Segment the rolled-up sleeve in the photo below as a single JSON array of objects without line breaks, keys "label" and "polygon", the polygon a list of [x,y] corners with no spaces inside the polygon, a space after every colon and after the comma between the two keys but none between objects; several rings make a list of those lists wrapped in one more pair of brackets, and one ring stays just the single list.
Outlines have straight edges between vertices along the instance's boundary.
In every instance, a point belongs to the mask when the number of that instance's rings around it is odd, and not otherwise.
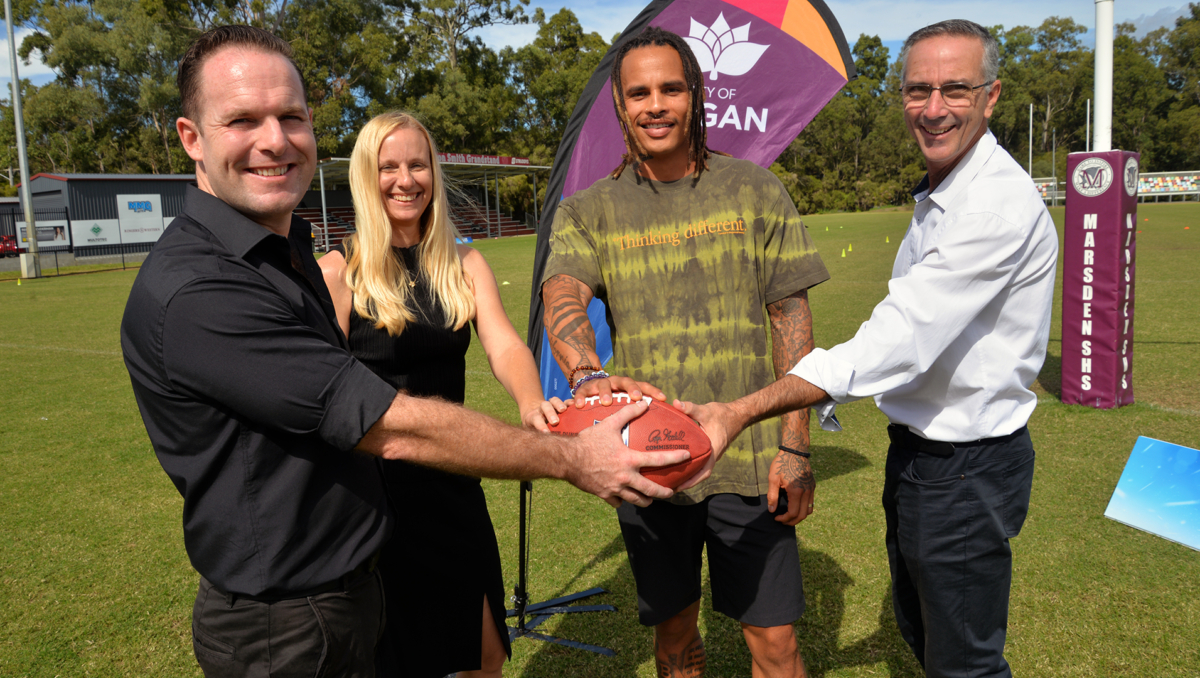
[{"label": "rolled-up sleeve", "polygon": [[825,390],[836,403],[844,403],[894,390],[922,375],[965,330],[972,321],[1007,288],[1028,243],[1029,234],[993,213],[974,213],[941,223],[942,231],[935,242],[905,274],[889,281],[889,295],[879,303],[853,338],[826,351],[817,349],[801,360],[790,372]]},{"label": "rolled-up sleeve", "polygon": [[246,420],[296,435],[316,434],[336,449],[351,450],[393,402],[397,391],[341,348],[331,344],[321,333],[303,323],[289,300],[260,279],[228,278],[202,279],[185,286],[171,298],[164,317],[162,333],[163,373],[180,392],[229,410]]},{"label": "rolled-up sleeve", "polygon": [[599,294],[603,288],[599,252],[589,230],[583,226],[581,217],[570,202],[565,201],[557,208],[552,226],[550,252],[542,280],[543,284],[556,275],[567,275],[583,283],[595,294]]}]

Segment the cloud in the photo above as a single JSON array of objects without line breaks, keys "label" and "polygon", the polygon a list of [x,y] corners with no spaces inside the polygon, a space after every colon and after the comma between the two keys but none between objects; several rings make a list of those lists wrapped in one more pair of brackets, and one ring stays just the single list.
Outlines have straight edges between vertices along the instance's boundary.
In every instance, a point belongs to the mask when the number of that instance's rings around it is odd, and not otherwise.
[{"label": "cloud", "polygon": [[1135,36],[1143,36],[1150,31],[1163,27],[1169,30],[1174,29],[1176,19],[1190,14],[1186,5],[1176,9],[1168,7],[1164,7],[1151,15],[1143,14],[1136,19],[1127,20],[1136,26]]},{"label": "cloud", "polygon": [[[19,55],[17,64],[19,77],[24,80],[29,80],[36,84],[43,84],[55,78],[55,72],[41,62],[40,53],[35,52],[30,55],[30,62],[28,66]],[[0,82],[5,83],[0,98],[7,99],[10,95],[9,84],[11,80],[10,54],[7,36],[7,30],[3,22],[0,22]],[[16,31],[16,43],[18,47],[23,39],[34,31],[22,28]]]}]

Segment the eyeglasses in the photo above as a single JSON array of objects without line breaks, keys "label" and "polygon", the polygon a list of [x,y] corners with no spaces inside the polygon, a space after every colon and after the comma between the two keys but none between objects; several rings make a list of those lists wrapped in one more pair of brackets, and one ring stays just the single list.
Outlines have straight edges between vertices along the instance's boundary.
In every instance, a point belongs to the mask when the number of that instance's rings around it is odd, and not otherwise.
[{"label": "eyeglasses", "polygon": [[931,96],[933,91],[939,91],[947,106],[964,106],[970,103],[975,90],[991,85],[996,81],[991,81],[982,84],[973,86],[965,83],[948,83],[938,87],[925,84],[919,84],[905,85],[900,88],[904,104],[924,104]]}]

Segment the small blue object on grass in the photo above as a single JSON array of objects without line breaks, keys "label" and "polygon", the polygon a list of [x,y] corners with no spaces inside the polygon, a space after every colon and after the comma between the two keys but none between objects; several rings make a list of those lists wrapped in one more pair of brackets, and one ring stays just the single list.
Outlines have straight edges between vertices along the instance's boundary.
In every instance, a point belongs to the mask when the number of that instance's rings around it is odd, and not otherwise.
[{"label": "small blue object on grass", "polygon": [[456,244],[468,244],[473,242],[473,237],[469,236],[461,237],[456,238]]},{"label": "small blue object on grass", "polygon": [[1200,451],[1182,446],[1145,437],[1139,437],[1133,449],[1104,514],[1109,518],[1200,551]]}]

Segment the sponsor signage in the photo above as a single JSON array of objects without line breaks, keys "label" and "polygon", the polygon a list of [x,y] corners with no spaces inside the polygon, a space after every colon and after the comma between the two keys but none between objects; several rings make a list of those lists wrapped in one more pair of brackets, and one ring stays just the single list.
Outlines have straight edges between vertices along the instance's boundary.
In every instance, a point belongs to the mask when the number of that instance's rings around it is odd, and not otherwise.
[{"label": "sponsor signage", "polygon": [[446,163],[485,165],[522,166],[529,166],[531,161],[527,158],[456,153],[438,153],[439,162]]},{"label": "sponsor signage", "polygon": [[1068,160],[1068,192],[1066,205],[1063,256],[1062,355],[1062,402],[1106,409],[1133,403],[1133,344],[1136,256],[1137,195],[1139,154],[1120,150],[1096,153],[1070,153]]},{"label": "sponsor signage", "polygon": [[[768,168],[854,73],[853,61],[842,32],[829,8],[820,0],[651,0],[621,35],[590,78],[571,117],[548,181],[546,205],[540,221],[534,275],[541,276],[549,251],[549,234],[558,201],[590,186],[617,168],[626,149],[614,108],[610,72],[615,49],[651,24],[684,37],[697,59],[705,98],[702,114],[709,148]],[[530,337],[542,336],[542,345],[533,347],[539,360],[544,394],[568,397],[567,380],[555,363],[540,320],[543,309],[537,287],[531,297]],[[603,365],[613,356],[603,302],[594,298],[587,312],[596,331],[596,349]]]},{"label": "sponsor signage", "polygon": [[116,196],[120,234],[118,242],[126,244],[133,243],[156,242],[164,230],[164,216],[161,205],[161,198],[159,194],[124,194]]},{"label": "sponsor signage", "polygon": [[[43,248],[47,247],[60,248],[70,245],[69,225],[66,220],[35,220],[35,231],[38,247]],[[25,221],[21,220],[16,222],[19,243],[18,248],[28,249],[28,235]]]},{"label": "sponsor signage", "polygon": [[[709,147],[768,167],[846,81],[846,75],[835,67],[838,51],[831,37],[829,48],[821,52],[797,39],[801,24],[818,31],[793,13],[801,11],[790,6],[804,3],[789,2],[787,12],[773,21],[726,2],[674,2],[650,22],[684,37],[696,56],[702,71],[706,97],[705,114]],[[563,193],[564,197],[584,188],[616,167],[626,149],[611,99],[611,79],[603,86],[576,143],[589,151],[586,156],[574,158]],[[772,12],[754,4],[738,3],[767,15]],[[805,74],[803,86],[797,87],[797,73]]]},{"label": "sponsor signage", "polygon": [[95,219],[91,220],[72,220],[70,228],[75,247],[84,247],[120,244],[120,236],[119,232],[120,224],[118,219]]}]

